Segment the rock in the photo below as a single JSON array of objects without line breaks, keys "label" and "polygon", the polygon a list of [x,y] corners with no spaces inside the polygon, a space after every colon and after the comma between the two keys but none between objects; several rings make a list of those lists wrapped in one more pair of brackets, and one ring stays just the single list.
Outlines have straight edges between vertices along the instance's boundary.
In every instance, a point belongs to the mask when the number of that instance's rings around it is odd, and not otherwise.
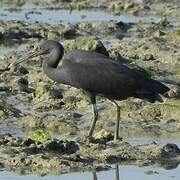
[{"label": "rock", "polygon": [[77,111],[74,111],[73,114],[74,119],[75,118],[79,118],[83,116],[83,114]]},{"label": "rock", "polygon": [[170,91],[168,93],[168,97],[173,98],[180,98],[180,87],[177,85],[171,85],[170,87]]},{"label": "rock", "polygon": [[159,172],[150,170],[149,171],[145,171],[145,174],[150,175],[159,174]]},{"label": "rock", "polygon": [[71,39],[75,38],[79,35],[76,30],[77,29],[71,28],[66,28],[61,32],[61,36],[66,39]]},{"label": "rock", "polygon": [[151,54],[145,54],[143,59],[144,61],[155,60],[154,56]]},{"label": "rock", "polygon": [[94,135],[94,138],[97,139],[105,138],[110,139],[108,138],[112,139],[113,135],[111,133],[104,129],[101,130]]},{"label": "rock", "polygon": [[[71,123],[69,123],[62,119],[65,117],[62,114],[61,119],[59,119],[55,116],[47,115],[45,115],[41,117],[35,116],[27,116],[23,118],[22,119],[22,126],[27,129],[30,128],[41,128],[45,129],[49,132],[59,133],[61,135],[72,135],[76,134],[77,130],[77,127]],[[38,130],[37,135],[41,135],[41,133],[43,138],[44,136],[42,131],[39,132]],[[36,134],[35,132],[35,136],[36,138]],[[47,137],[46,135],[45,137]]]},{"label": "rock", "polygon": [[94,51],[104,54],[108,56],[109,56],[109,55],[106,49],[101,41],[94,37],[90,37],[92,38],[78,38],[74,40],[68,40],[64,41],[64,44],[65,50],[69,51],[73,49],[75,49],[90,50]]},{"label": "rock", "polygon": [[30,173],[33,168],[34,174],[38,172],[39,168],[44,172],[48,173],[48,172],[53,170],[57,170],[61,172],[74,169],[83,170],[92,169],[92,163],[96,161],[100,163],[114,163],[131,162],[132,165],[133,161],[137,166],[138,161],[146,163],[146,165],[154,163],[163,162],[167,161],[167,165],[172,159],[175,163],[177,158],[180,154],[180,150],[177,145],[173,144],[169,144],[161,145],[155,143],[143,145],[133,146],[126,142],[122,141],[115,143],[109,142],[106,144],[96,144],[92,143],[88,144],[82,142],[78,143],[74,141],[70,141],[57,139],[50,139],[43,141],[34,141],[30,139],[23,139],[19,137],[15,137],[9,134],[10,135],[0,135],[0,156],[5,167],[19,169],[23,169]]},{"label": "rock", "polygon": [[42,101],[42,100],[44,101],[56,99],[62,99],[63,97],[62,92],[58,89],[51,86],[53,85],[42,82],[39,82],[41,83],[38,83],[34,93],[34,100],[37,101]]},{"label": "rock", "polygon": [[20,91],[29,93],[33,92],[33,89],[29,88],[29,83],[27,79],[28,78],[19,78],[18,80],[17,78],[17,83],[19,87],[19,89]]},{"label": "rock", "polygon": [[6,84],[0,83],[0,92],[4,91],[7,92],[11,92],[12,88],[9,86],[4,85]]},{"label": "rock", "polygon": [[129,9],[134,8],[135,4],[132,2],[128,3],[127,2],[124,6],[124,10],[128,10]]},{"label": "rock", "polygon": [[34,104],[33,109],[34,110],[38,112],[45,112],[54,110],[58,110],[62,109],[62,108],[64,104],[64,102],[56,100],[50,100],[52,101],[47,102],[49,101],[38,102],[40,103]]},{"label": "rock", "polygon": [[48,90],[50,91],[50,95],[55,98],[60,99],[62,99],[63,98],[62,91],[56,88],[52,87]]},{"label": "rock", "polygon": [[166,33],[160,30],[156,30],[158,31],[154,32],[154,36],[156,37],[160,37],[165,35]]},{"label": "rock", "polygon": [[159,21],[159,25],[165,27],[169,25],[169,22],[167,18],[165,17],[164,17]]},{"label": "rock", "polygon": [[47,38],[53,40],[57,40],[55,39],[59,38],[59,36],[60,36],[58,32],[54,31],[49,31],[47,35]]},{"label": "rock", "polygon": [[164,157],[167,158],[169,157],[167,156],[172,156],[170,157],[175,156],[177,155],[175,154],[180,154],[180,150],[178,146],[177,145],[172,143],[169,143],[163,146]]},{"label": "rock", "polygon": [[3,120],[7,118],[8,116],[8,118],[12,117],[10,118],[14,117],[19,118],[21,115],[21,111],[18,109],[14,107],[12,106],[14,105],[12,105],[7,102],[5,101],[7,100],[1,99],[0,100],[0,112],[1,114],[0,119],[2,118]]}]

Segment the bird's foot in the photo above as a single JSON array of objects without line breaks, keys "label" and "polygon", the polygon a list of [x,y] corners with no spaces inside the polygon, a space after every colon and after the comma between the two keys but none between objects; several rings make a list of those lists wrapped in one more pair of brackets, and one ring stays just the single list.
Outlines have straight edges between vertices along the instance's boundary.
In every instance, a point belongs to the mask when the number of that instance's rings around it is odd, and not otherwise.
[{"label": "bird's foot", "polygon": [[118,137],[114,136],[113,142],[116,142],[114,143],[121,141],[123,141],[123,137],[119,137],[118,135]]},{"label": "bird's foot", "polygon": [[94,143],[95,142],[95,138],[91,136],[84,136],[83,138],[83,142],[90,144],[88,143]]}]

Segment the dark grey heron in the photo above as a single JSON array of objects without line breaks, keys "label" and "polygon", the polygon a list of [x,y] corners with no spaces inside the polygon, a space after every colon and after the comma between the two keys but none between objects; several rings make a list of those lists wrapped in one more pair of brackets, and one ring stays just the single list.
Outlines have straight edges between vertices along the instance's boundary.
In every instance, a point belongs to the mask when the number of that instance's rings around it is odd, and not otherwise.
[{"label": "dark grey heron", "polygon": [[[96,52],[91,51],[79,50],[74,50],[63,57],[64,53],[64,48],[58,41],[48,40],[40,45],[40,49],[32,52],[27,55],[18,61],[12,64],[13,66],[18,64],[24,61],[36,56],[48,54],[47,60],[44,60],[42,65],[44,72],[48,77],[56,82],[61,83],[75,87],[84,90],[90,98],[92,104],[93,112],[93,121],[89,132],[89,136],[91,139],[98,117],[98,112],[96,106],[96,96],[102,96],[107,98],[112,101],[116,105],[117,109],[117,116],[116,127],[114,135],[114,140],[119,138],[120,107],[115,100],[124,100],[129,97],[133,97],[143,99],[153,103],[157,101],[162,102],[161,94],[163,94],[170,90],[169,88],[160,82],[152,79],[144,75],[137,70],[131,69],[126,65],[114,60],[107,56]],[[62,61],[62,64],[58,67],[59,61]]]}]

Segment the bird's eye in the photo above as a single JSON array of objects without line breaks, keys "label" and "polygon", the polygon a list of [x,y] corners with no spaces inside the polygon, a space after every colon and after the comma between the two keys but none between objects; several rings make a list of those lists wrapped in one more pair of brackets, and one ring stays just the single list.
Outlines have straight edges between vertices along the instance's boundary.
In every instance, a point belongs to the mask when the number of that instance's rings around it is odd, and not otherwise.
[{"label": "bird's eye", "polygon": [[50,49],[46,49],[44,50],[48,53],[50,53]]}]

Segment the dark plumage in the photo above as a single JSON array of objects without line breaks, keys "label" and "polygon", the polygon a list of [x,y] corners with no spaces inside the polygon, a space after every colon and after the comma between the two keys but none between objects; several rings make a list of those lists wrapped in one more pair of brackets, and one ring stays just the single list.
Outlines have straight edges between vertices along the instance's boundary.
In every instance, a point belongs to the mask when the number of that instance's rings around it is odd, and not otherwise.
[{"label": "dark plumage", "polygon": [[[43,54],[49,54],[47,59],[43,63],[43,69],[45,73],[51,79],[57,82],[73,86],[77,88],[83,89],[89,96],[93,105],[94,117],[93,124],[89,133],[91,137],[98,117],[98,113],[96,107],[96,95],[103,96],[113,101],[116,100],[123,100],[129,97],[134,97],[147,100],[152,103],[156,101],[162,102],[162,99],[160,95],[166,93],[170,89],[160,82],[152,79],[144,75],[136,70],[131,69],[126,65],[114,60],[109,57],[102,54],[90,51],[79,50],[75,50],[71,52],[63,57],[64,53],[64,49],[62,45],[55,41],[49,40],[44,42],[41,46],[41,51],[30,55],[25,58],[32,57]],[[115,139],[117,139],[119,130],[118,127],[116,129]],[[119,125],[119,121],[120,115],[118,115],[117,120],[117,127]],[[118,109],[118,113],[120,113],[119,106],[115,103]],[[60,66],[58,66],[59,62],[62,59]],[[15,64],[24,61],[21,60]]]}]

